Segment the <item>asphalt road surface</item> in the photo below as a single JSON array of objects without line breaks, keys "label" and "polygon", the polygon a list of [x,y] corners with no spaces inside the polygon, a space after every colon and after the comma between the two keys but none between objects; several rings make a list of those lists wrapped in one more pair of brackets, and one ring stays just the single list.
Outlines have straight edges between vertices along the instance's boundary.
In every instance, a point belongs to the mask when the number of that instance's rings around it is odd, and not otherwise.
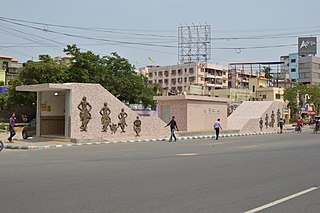
[{"label": "asphalt road surface", "polygon": [[222,138],[218,141],[209,139],[191,140],[180,141],[175,143],[161,142],[113,144],[77,147],[62,149],[24,151],[20,150],[0,152],[0,188],[1,192],[0,205],[0,212],[7,213],[43,213],[48,212],[71,213],[181,213],[232,213],[244,212],[248,213],[261,212],[316,213],[320,212],[320,135],[312,134],[310,129],[299,134],[295,133],[227,138]]}]

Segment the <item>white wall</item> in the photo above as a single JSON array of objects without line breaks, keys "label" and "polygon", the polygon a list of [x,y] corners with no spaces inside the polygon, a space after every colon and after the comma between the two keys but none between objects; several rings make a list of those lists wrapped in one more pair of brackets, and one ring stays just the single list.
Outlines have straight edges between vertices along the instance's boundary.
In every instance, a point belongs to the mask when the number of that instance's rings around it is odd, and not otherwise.
[{"label": "white wall", "polygon": [[[65,114],[65,92],[63,91],[59,91],[58,90],[59,94],[60,95],[56,96],[53,94],[58,91],[46,91],[47,92],[41,92],[41,104],[40,108],[41,112],[41,116],[64,116]],[[45,105],[46,106],[47,106],[45,111],[43,110]]]}]

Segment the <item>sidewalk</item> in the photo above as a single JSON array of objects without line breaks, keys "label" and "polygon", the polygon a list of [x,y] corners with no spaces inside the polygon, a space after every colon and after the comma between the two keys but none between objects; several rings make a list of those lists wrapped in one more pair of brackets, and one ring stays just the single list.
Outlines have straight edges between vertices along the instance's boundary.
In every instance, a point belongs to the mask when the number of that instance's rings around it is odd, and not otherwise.
[{"label": "sidewalk", "polygon": [[[8,143],[6,139],[10,136],[8,132],[0,132],[0,138],[4,143],[4,149],[22,150],[43,149],[64,148],[78,146],[91,145],[95,145],[115,143],[125,143],[146,142],[161,142],[169,141],[169,138],[158,138],[150,139],[140,138],[130,140],[110,141],[89,142],[81,143],[73,143],[65,139],[46,138],[36,139],[31,138],[26,140],[22,138],[21,131],[17,131],[17,133],[13,139],[14,143]],[[177,140],[179,141],[191,139],[202,139],[215,138],[214,131],[208,131],[204,132],[177,132]],[[279,133],[277,131],[271,132],[263,131],[265,132],[241,133],[232,133],[235,131],[229,131],[230,133],[227,132],[220,135],[221,138],[230,137],[234,137],[256,135],[275,134]],[[291,128],[286,128],[282,133],[290,133],[295,130]]]}]

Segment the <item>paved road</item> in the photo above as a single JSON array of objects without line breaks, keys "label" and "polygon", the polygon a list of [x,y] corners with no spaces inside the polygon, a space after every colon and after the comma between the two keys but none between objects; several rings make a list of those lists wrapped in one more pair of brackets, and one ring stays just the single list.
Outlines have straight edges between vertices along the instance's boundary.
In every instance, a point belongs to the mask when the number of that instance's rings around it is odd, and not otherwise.
[{"label": "paved road", "polygon": [[305,131],[301,134],[293,133],[278,135],[267,135],[230,138],[223,138],[218,141],[208,139],[184,141],[173,143],[160,142],[140,143],[112,144],[49,150],[21,151],[9,151],[0,153],[0,187],[1,191],[0,208],[3,213],[20,212],[42,213],[47,212],[82,213],[110,212],[115,213],[161,213],[190,212],[211,213],[256,212],[260,210],[264,212],[320,212],[320,135],[314,135],[309,131]]}]

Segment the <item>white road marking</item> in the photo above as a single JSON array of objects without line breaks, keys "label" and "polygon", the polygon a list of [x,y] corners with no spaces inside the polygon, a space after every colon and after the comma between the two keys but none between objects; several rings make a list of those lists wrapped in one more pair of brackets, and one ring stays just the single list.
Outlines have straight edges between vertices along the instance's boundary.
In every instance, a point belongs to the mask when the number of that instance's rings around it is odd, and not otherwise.
[{"label": "white road marking", "polygon": [[251,145],[249,146],[240,147],[246,149],[252,148],[255,148],[259,146],[257,145]]},{"label": "white road marking", "polygon": [[294,198],[302,195],[313,191],[318,189],[320,187],[312,187],[308,189],[297,193],[281,199],[274,201],[270,203],[256,208],[245,212],[243,213],[254,213],[276,205],[284,202]]},{"label": "white road marking", "polygon": [[199,154],[196,153],[186,153],[182,154],[176,154],[176,156],[195,156]]}]

